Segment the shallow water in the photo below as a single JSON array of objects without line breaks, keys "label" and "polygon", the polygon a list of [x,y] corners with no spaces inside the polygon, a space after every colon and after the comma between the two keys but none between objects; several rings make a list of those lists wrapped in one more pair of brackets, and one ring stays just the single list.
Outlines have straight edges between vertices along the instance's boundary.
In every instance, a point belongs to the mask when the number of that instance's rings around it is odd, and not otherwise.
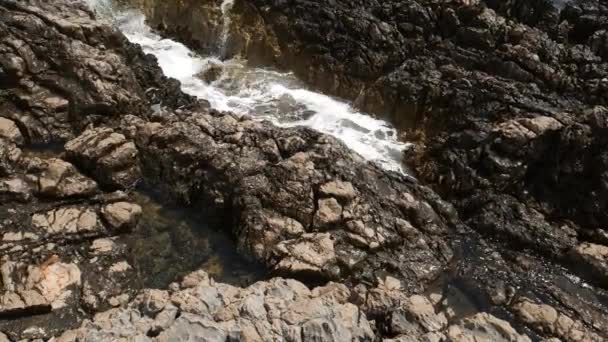
[{"label": "shallow water", "polygon": [[248,261],[237,253],[234,241],[224,232],[210,228],[206,223],[206,219],[194,209],[176,205],[172,205],[163,201],[161,195],[146,189],[135,193],[135,201],[144,209],[141,221],[131,234],[122,236],[123,241],[129,246],[132,264],[139,275],[141,286],[148,288],[165,288],[172,282],[197,269],[203,269],[216,280],[236,285],[247,285],[262,278],[264,274],[263,267]]}]

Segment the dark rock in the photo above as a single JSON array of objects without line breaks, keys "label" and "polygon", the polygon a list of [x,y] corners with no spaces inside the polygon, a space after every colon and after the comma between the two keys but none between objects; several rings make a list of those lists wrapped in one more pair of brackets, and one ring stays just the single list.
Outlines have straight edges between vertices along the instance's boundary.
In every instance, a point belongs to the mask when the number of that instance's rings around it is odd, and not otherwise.
[{"label": "dark rock", "polygon": [[[163,122],[150,122],[128,115],[123,126],[137,144],[147,177],[165,191],[201,208],[217,219],[220,226],[235,227],[234,234],[242,251],[282,273],[303,273],[317,277],[340,279],[350,273],[355,280],[362,276],[363,269],[394,262],[395,257],[376,253],[385,250],[396,251],[403,259],[396,277],[408,279],[412,290],[435,278],[451,258],[450,248],[444,239],[450,234],[449,224],[456,219],[447,205],[422,186],[399,175],[387,173],[361,160],[335,139],[307,129],[279,129],[270,125],[224,113],[185,113],[166,116]],[[332,198],[318,199],[320,194],[336,196],[339,200]],[[383,193],[382,201],[377,195]],[[328,230],[326,234],[316,233]]]}]

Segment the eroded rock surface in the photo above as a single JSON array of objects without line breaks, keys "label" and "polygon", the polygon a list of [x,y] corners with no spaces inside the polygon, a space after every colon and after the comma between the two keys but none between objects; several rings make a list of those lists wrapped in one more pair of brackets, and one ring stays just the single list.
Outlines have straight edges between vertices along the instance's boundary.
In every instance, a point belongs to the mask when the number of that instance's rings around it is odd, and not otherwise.
[{"label": "eroded rock surface", "polygon": [[[6,186],[0,205],[0,329],[13,340],[25,338],[47,338],[78,325],[85,316],[85,312],[106,309],[118,305],[114,296],[123,296],[127,302],[137,286],[133,282],[133,270],[122,267],[116,270],[122,275],[111,274],[112,266],[124,261],[126,249],[111,239],[127,226],[136,226],[141,210],[137,205],[128,202],[128,196],[123,193],[101,193],[97,188],[96,182],[80,173],[73,165],[62,159],[33,156],[5,140],[0,139],[0,146],[13,157],[4,160],[4,165],[10,172],[11,178],[2,182]],[[113,214],[114,220],[106,221],[101,218]]]},{"label": "eroded rock surface", "polygon": [[[419,172],[455,202],[463,223],[452,206],[414,178],[388,172],[367,162],[333,138],[305,128],[281,128],[230,113],[220,113],[179,91],[179,82],[164,77],[152,56],[147,56],[78,1],[0,0],[0,169],[0,317],[0,338],[75,340],[178,340],[182,339],[331,341],[335,340],[454,341],[503,340],[507,341],[605,339],[608,325],[604,289],[570,275],[550,257],[560,257],[564,264],[577,259],[596,272],[605,272],[602,174],[591,173],[591,165],[602,165],[604,109],[590,106],[602,103],[604,66],[586,46],[553,45],[536,23],[533,28],[505,19],[477,1],[429,2],[295,2],[235,1],[231,26],[241,31],[226,47],[226,54],[245,51],[253,59],[261,44],[269,54],[256,59],[281,58],[289,63],[306,60],[298,71],[320,81],[335,72],[334,93],[361,93],[360,105],[375,109],[374,101],[405,111],[424,97],[437,111],[416,110],[415,126],[426,128],[420,139],[430,147],[416,155]],[[261,263],[275,278],[244,287],[213,282],[202,270],[162,289],[143,289],[137,258],[119,234],[130,234],[141,224],[142,210],[129,191],[140,183],[206,216],[210,224],[232,236],[242,254]],[[575,196],[555,197],[565,189],[553,186],[557,181],[576,189]],[[60,145],[56,152],[38,153],[39,142]],[[550,153],[556,145],[568,151],[563,160]],[[172,238],[164,232],[152,237],[164,242]],[[562,210],[575,201],[584,205]],[[216,7],[205,16],[218,16]],[[580,106],[584,115],[572,117]],[[478,172],[480,167],[501,171]],[[601,45],[601,32],[593,40]],[[520,243],[535,250],[522,250]]]},{"label": "eroded rock surface", "polygon": [[105,185],[112,188],[127,189],[134,187],[141,178],[141,172],[138,159],[138,150],[133,142],[126,140],[125,136],[119,133],[115,133],[112,129],[108,128],[89,129],[75,139],[68,142],[65,146],[68,157],[72,159],[80,166],[84,169],[90,172]]},{"label": "eroded rock surface", "polygon": [[[536,250],[571,263],[575,247],[586,242],[608,245],[605,180],[606,176],[606,94],[608,67],[605,58],[605,4],[589,0],[555,1],[336,1],[321,4],[308,1],[283,2],[260,0],[237,0],[223,18],[202,18],[208,26],[181,21],[179,13],[186,14],[210,8],[220,11],[219,1],[181,1],[170,4],[158,1],[131,1],[150,14],[150,23],[196,47],[201,47],[193,37],[216,35],[215,29],[228,28],[227,48],[231,54],[240,54],[255,64],[259,61],[292,70],[302,79],[328,92],[353,100],[359,107],[389,118],[408,132],[407,136],[417,142],[417,148],[406,157],[419,176],[454,205],[465,223],[484,235]],[[334,221],[340,209],[331,199],[320,202],[317,222]]]},{"label": "eroded rock surface", "polygon": [[134,139],[140,151],[143,164],[148,176],[168,192],[209,211],[209,215],[235,227],[234,234],[242,251],[281,273],[296,275],[300,273],[327,279],[342,279],[349,275],[354,279],[367,278],[371,281],[377,276],[372,270],[393,267],[399,279],[405,279],[412,290],[419,289],[440,274],[453,255],[446,238],[450,233],[449,224],[456,221],[452,208],[416,181],[384,171],[363,161],[335,139],[307,129],[279,129],[269,124],[231,114],[208,112],[165,113],[160,122],[149,122],[133,116],[126,116],[124,126],[128,136]]},{"label": "eroded rock surface", "polygon": [[200,271],[186,277],[180,285],[176,284],[171,291],[151,290],[143,292],[126,308],[114,309],[97,315],[89,322],[85,322],[81,328],[66,332],[56,339],[62,342],[85,340],[114,340],[120,338],[145,341],[179,341],[205,338],[209,341],[223,341],[233,339],[241,341],[263,341],[282,340],[305,341],[335,341],[342,340],[373,341],[374,335],[370,323],[359,309],[348,301],[348,289],[342,284],[329,284],[311,291],[303,284],[293,280],[277,279],[256,283],[246,288],[240,288],[216,282],[209,278],[206,273]]}]

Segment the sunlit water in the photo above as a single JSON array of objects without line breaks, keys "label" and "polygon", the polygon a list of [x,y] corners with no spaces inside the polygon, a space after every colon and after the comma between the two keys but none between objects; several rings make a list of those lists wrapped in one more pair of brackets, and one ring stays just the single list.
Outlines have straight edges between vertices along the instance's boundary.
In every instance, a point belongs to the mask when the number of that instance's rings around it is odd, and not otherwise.
[{"label": "sunlit water", "polygon": [[[356,111],[347,103],[310,90],[291,73],[278,72],[270,69],[248,67],[244,61],[237,59],[224,61],[215,56],[200,56],[181,43],[168,39],[164,39],[146,25],[144,15],[135,10],[113,13],[110,0],[87,0],[97,12],[104,16],[112,18],[120,29],[131,42],[141,45],[145,52],[156,56],[160,66],[165,74],[180,81],[184,92],[209,101],[212,107],[222,111],[231,111],[270,121],[279,126],[305,126],[335,136],[356,152],[390,170],[406,172],[401,160],[403,151],[409,145],[399,141],[397,131],[386,122]],[[221,7],[224,18],[224,30],[219,38],[221,47],[227,38],[229,17],[232,0],[226,0]]]}]

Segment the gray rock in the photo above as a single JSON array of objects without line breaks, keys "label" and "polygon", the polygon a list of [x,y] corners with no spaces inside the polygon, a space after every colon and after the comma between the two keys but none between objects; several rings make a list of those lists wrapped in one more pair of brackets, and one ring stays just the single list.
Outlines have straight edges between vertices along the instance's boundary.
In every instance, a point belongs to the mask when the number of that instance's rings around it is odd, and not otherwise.
[{"label": "gray rock", "polygon": [[[150,302],[152,291],[148,292],[134,301],[129,309],[114,309],[96,316],[93,321],[75,330],[66,332],[57,340],[64,342],[73,341],[77,338],[90,340],[102,336],[106,338],[121,336],[130,339],[134,339],[149,331],[156,331],[159,335],[153,339],[159,341],[185,341],[190,340],[213,341],[224,341],[230,338],[246,341],[273,340],[287,340],[294,337],[299,341],[332,341],[343,340],[372,341],[374,337],[371,327],[364,314],[355,306],[347,302],[341,293],[346,290],[343,286],[330,285],[310,291],[302,284],[296,281],[277,278],[264,282],[260,282],[246,288],[239,288],[213,282],[200,271],[188,278],[189,286],[171,295],[171,300],[181,312],[180,318],[170,317],[176,311],[170,306],[159,312],[157,304],[165,301],[168,296],[167,292],[154,290],[154,310],[144,310],[144,314],[137,310],[142,304]],[[168,310],[169,317],[158,318],[165,314],[164,310]],[[152,320],[148,315],[157,315],[156,320]],[[200,279],[200,283],[194,285],[194,279]],[[159,319],[164,320],[161,325]]]}]

